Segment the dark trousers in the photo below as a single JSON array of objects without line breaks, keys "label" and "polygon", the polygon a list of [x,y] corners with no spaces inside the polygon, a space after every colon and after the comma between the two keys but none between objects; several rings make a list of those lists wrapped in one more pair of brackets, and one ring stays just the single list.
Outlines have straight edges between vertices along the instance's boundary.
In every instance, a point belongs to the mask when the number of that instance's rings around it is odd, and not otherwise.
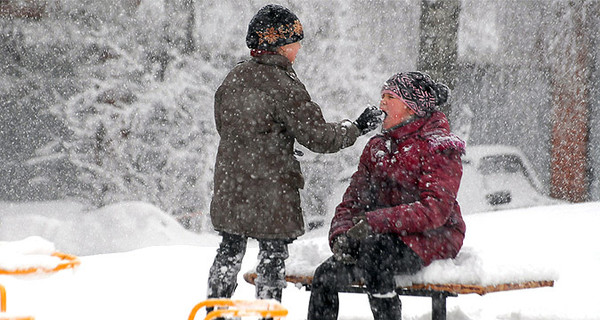
[{"label": "dark trousers", "polygon": [[[222,232],[222,239],[212,266],[209,272],[207,298],[231,298],[237,286],[237,276],[241,268],[242,261],[246,251],[248,237],[236,235]],[[255,281],[256,293],[256,297],[260,299],[274,299],[281,301],[282,293],[282,289],[286,287],[285,274],[285,261],[288,257],[288,245],[290,241],[277,239],[257,239],[259,243],[259,252],[258,256],[259,262],[257,268],[257,277]]]},{"label": "dark trousers", "polygon": [[337,319],[339,307],[339,299],[338,292],[354,282],[364,281],[369,296],[369,300],[375,320],[401,319],[401,303],[394,290],[395,286],[394,276],[400,274],[413,274],[422,268],[423,262],[420,257],[396,236],[389,234],[377,234],[368,237],[360,243],[356,264],[347,264],[332,257],[325,261],[316,269],[313,279],[308,314],[308,320],[333,320]]}]

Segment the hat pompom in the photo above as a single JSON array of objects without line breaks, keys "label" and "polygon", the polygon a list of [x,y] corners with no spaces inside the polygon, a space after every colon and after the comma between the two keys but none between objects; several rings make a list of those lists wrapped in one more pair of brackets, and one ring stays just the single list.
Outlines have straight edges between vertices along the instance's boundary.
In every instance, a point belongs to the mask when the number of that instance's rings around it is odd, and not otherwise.
[{"label": "hat pompom", "polygon": [[433,88],[435,92],[436,98],[436,103],[439,107],[440,106],[444,105],[448,100],[450,95],[450,91],[449,87],[442,83],[439,83],[439,82],[434,84]]}]

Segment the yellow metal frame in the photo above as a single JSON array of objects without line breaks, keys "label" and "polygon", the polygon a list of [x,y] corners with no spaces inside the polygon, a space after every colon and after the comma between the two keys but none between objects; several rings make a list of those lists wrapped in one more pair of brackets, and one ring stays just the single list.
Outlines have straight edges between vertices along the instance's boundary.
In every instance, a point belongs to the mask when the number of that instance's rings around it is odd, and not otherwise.
[{"label": "yellow metal frame", "polygon": [[204,320],[210,320],[219,317],[223,317],[227,316],[231,317],[258,316],[265,318],[281,319],[283,317],[287,316],[288,310],[275,300],[242,300],[220,299],[208,299],[197,304],[192,310],[189,316],[188,320],[194,320],[197,312],[204,307],[212,307],[216,309],[208,313]]},{"label": "yellow metal frame", "polygon": [[55,268],[51,269],[32,267],[24,269],[8,270],[0,269],[0,274],[11,275],[17,275],[30,274],[39,272],[43,272],[47,273],[60,271],[61,270],[70,268],[74,268],[80,264],[80,260],[75,256],[60,252],[55,252],[50,255],[59,258],[63,261],[58,264]]},{"label": "yellow metal frame", "polygon": [[0,312],[6,312],[6,291],[4,287],[5,286],[0,285]]},{"label": "yellow metal frame", "polygon": [[13,316],[4,316],[6,315],[2,314],[6,312],[6,290],[4,286],[0,285],[0,320],[34,320],[34,317],[28,316],[21,316],[17,317]]}]

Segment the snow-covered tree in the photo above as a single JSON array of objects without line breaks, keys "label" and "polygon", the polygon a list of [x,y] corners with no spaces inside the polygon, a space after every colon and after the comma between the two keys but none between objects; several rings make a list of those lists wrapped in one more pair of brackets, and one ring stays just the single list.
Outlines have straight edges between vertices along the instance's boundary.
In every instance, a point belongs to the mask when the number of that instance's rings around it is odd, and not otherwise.
[{"label": "snow-covered tree", "polygon": [[54,133],[52,141],[37,149],[36,159],[60,159],[72,168],[77,178],[72,187],[64,190],[63,196],[75,196],[89,201],[98,206],[124,200],[141,200],[150,202],[173,214],[207,210],[211,192],[212,164],[216,142],[212,119],[211,85],[202,81],[216,78],[215,69],[197,61],[195,56],[184,55],[163,36],[163,21],[153,8],[142,8],[147,10],[146,15],[120,16],[107,22],[86,14],[75,16],[71,22],[81,24],[76,42],[91,54],[73,71],[73,77],[87,79],[87,83],[79,88],[76,94],[65,96],[49,107],[46,112],[61,121],[66,128],[66,134]]}]

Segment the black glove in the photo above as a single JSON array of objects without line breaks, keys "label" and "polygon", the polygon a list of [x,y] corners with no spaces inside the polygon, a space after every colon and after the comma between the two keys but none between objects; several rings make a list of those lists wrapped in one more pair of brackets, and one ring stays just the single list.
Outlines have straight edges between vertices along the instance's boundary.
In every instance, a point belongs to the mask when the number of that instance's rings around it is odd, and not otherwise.
[{"label": "black glove", "polygon": [[358,246],[354,240],[349,238],[346,234],[341,234],[334,239],[332,249],[333,254],[335,259],[342,262],[346,264],[352,264],[356,263],[356,257],[358,254]]},{"label": "black glove", "polygon": [[361,134],[365,134],[377,128],[383,121],[383,116],[384,114],[382,110],[375,106],[370,106],[365,109],[362,114],[358,117],[354,123],[358,128],[361,132]]},{"label": "black glove", "polygon": [[355,224],[352,228],[349,229],[346,233],[350,238],[358,241],[363,240],[373,233],[372,229],[369,225],[366,219],[367,218],[360,218]]}]

